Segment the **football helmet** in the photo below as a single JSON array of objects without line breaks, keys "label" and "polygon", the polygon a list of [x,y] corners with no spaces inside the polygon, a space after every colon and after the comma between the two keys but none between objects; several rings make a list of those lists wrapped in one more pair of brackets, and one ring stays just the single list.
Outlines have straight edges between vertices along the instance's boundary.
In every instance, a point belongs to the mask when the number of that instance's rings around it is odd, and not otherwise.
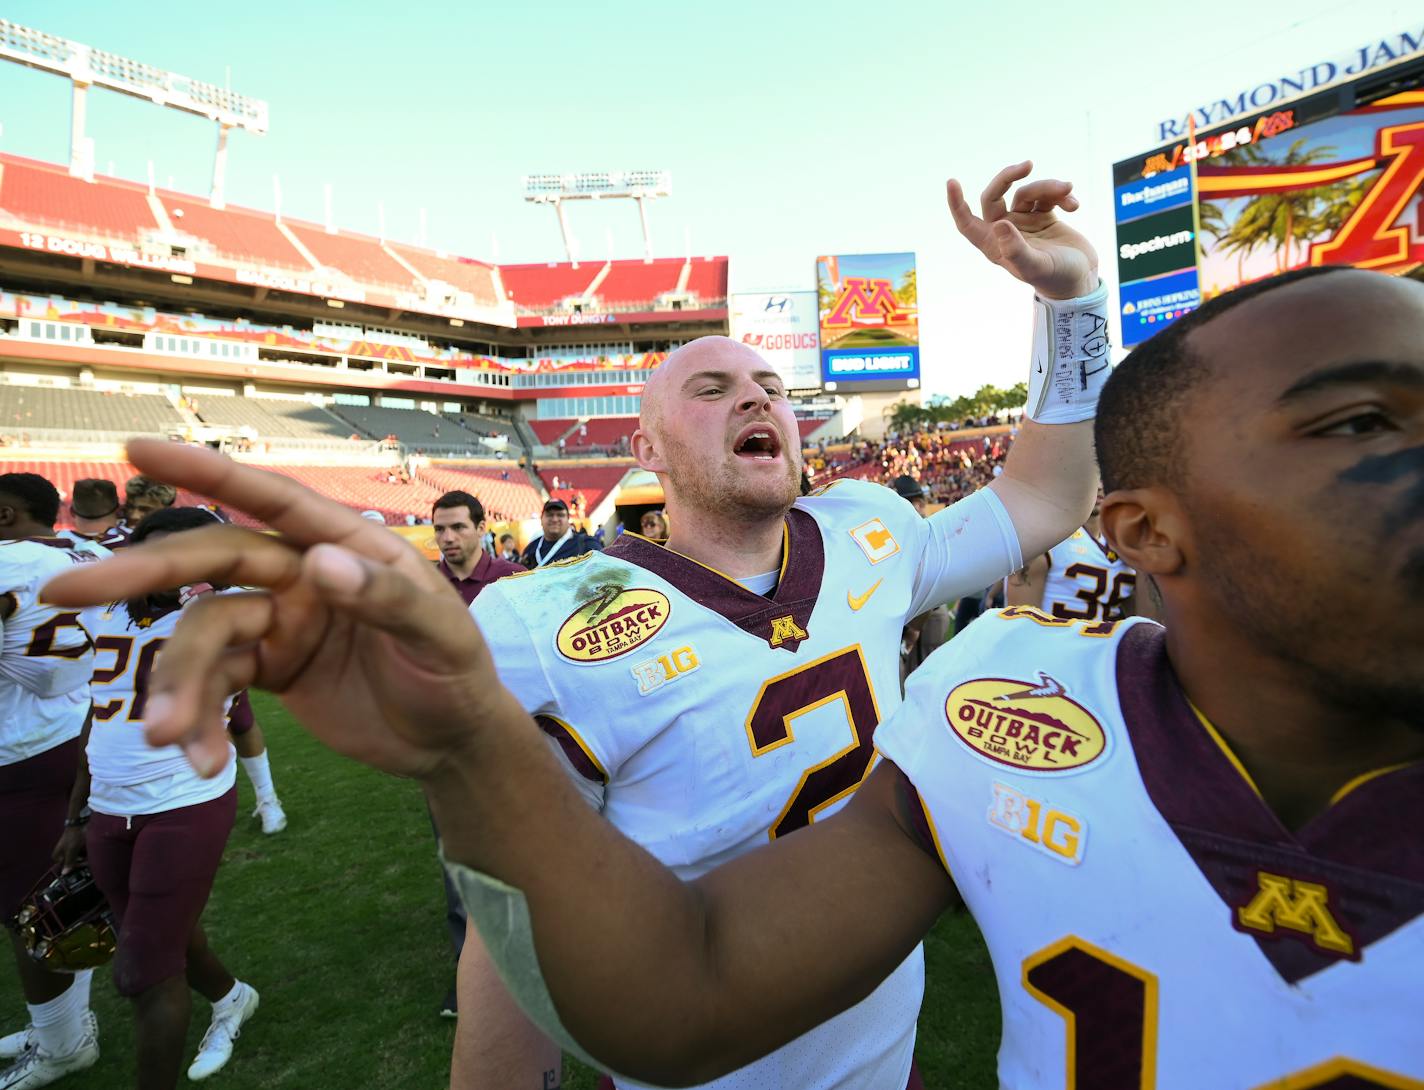
[{"label": "football helmet", "polygon": [[88,867],[82,865],[65,874],[50,871],[28,896],[11,922],[31,958],[50,971],[76,972],[101,966],[112,958],[118,943],[112,910],[96,884]]}]

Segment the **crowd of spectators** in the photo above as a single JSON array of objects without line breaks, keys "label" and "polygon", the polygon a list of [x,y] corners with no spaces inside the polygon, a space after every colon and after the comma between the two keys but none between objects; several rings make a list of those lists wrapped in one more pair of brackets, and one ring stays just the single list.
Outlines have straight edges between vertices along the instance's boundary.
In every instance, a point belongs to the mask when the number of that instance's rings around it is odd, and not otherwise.
[{"label": "crowd of spectators", "polygon": [[888,485],[900,477],[912,477],[924,490],[931,505],[950,504],[988,484],[1002,472],[1002,466],[1017,431],[966,439],[955,435],[953,431],[917,432],[905,436],[889,432],[881,443],[868,440],[855,442],[843,453],[823,450],[808,455],[807,468],[811,486],[817,487],[839,477],[852,476]]}]

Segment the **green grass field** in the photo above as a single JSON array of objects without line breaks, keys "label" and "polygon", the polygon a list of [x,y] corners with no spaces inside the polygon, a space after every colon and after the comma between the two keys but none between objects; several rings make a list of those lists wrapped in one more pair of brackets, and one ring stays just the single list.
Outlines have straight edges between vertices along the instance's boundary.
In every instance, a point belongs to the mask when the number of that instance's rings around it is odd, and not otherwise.
[{"label": "green grass field", "polygon": [[[240,813],[204,921],[214,947],[231,969],[261,992],[262,1006],[239,1040],[232,1063],[206,1083],[221,1090],[431,1090],[446,1086],[454,1023],[438,1018],[437,1008],[455,970],[444,924],[441,880],[423,800],[415,785],[379,775],[327,752],[294,725],[271,696],[256,694],[253,703],[268,739],[277,786],[291,820],[285,833],[265,838],[251,814],[251,788],[239,773]],[[992,1088],[1000,1021],[993,978],[978,932],[965,914],[943,918],[928,943],[929,989],[920,1024],[919,1060],[928,1088]],[[93,993],[103,1055],[97,1067],[56,1084],[86,1090],[122,1090],[133,1085],[134,1053],[130,1012],[102,969],[95,976]],[[26,1016],[9,958],[0,969],[0,1033],[21,1027]],[[574,1090],[591,1090],[597,1080],[588,1069],[570,1062],[563,1085]],[[208,1020],[208,1004],[195,995],[189,1054],[194,1052]]]}]

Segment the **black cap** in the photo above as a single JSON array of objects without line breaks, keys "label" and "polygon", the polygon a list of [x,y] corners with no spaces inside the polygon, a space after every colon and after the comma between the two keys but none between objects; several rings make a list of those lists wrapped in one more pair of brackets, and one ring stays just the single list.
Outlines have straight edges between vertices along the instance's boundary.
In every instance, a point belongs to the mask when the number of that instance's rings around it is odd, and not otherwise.
[{"label": "black cap", "polygon": [[908,475],[901,475],[893,480],[890,486],[898,495],[907,500],[911,500],[922,497],[926,494],[919,482],[914,478]]},{"label": "black cap", "polygon": [[567,504],[563,499],[553,498],[546,501],[543,507],[543,512],[558,511],[562,511],[567,512],[569,509]]}]

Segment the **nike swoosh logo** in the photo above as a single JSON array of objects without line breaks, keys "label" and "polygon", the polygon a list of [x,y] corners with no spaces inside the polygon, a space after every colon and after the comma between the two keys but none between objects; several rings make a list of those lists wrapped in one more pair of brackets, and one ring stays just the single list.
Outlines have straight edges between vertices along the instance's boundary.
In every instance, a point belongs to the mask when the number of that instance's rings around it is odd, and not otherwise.
[{"label": "nike swoosh logo", "polygon": [[847,603],[852,611],[859,611],[879,588],[884,579],[879,580],[860,596],[854,596],[847,590]]}]

